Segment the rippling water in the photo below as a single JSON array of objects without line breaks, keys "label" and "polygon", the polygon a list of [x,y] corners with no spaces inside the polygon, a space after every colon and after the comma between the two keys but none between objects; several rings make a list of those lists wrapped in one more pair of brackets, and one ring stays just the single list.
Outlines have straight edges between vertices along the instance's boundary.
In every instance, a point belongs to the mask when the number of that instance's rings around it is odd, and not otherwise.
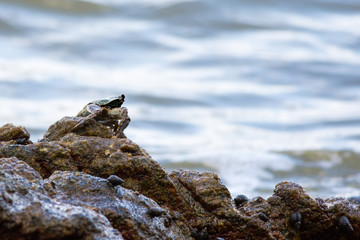
[{"label": "rippling water", "polygon": [[126,132],[127,136],[142,146],[168,170],[181,168],[216,171],[233,194],[246,194],[250,197],[270,195],[276,183],[283,180],[295,181],[303,186],[312,195],[321,197],[336,195],[360,195],[360,50],[360,2],[353,0],[298,0],[287,1],[265,0],[190,1],[184,0],[0,0],[0,125],[9,122],[27,127],[31,133],[33,142],[41,138],[48,126],[65,115],[74,115],[89,101],[124,93],[132,121]]}]

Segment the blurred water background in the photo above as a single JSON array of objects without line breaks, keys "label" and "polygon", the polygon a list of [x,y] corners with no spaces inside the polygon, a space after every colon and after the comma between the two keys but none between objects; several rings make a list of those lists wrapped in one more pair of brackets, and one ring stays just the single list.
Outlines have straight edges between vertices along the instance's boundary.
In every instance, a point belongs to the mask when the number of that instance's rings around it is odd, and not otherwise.
[{"label": "blurred water background", "polygon": [[182,168],[202,171],[209,170],[218,173],[233,195],[245,194],[250,197],[271,195],[276,183],[285,180],[294,181],[302,185],[310,195],[322,197],[360,195],[360,46],[360,0],[225,0],[38,0],[0,0],[0,125],[10,122],[24,126],[30,131],[33,142],[41,139],[49,125],[66,115],[73,116],[90,101],[124,93],[132,122],[126,131],[127,136],[145,149],[168,170]]}]

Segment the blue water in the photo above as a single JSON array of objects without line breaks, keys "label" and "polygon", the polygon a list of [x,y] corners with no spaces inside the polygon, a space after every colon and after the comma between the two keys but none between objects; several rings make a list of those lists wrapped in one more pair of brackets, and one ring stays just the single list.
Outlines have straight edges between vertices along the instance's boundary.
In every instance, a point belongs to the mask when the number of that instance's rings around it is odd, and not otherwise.
[{"label": "blue water", "polygon": [[32,141],[40,140],[49,125],[66,115],[73,116],[88,102],[112,95],[125,94],[131,122],[126,132],[127,136],[144,148],[169,171],[180,168],[216,171],[233,195],[239,194],[269,196],[277,182],[285,180],[294,181],[300,184],[313,196],[351,196],[360,194],[360,41],[360,2],[339,0],[286,1],[264,0],[191,1],[181,0],[84,0],[0,0],[0,125],[10,122],[30,129]]}]

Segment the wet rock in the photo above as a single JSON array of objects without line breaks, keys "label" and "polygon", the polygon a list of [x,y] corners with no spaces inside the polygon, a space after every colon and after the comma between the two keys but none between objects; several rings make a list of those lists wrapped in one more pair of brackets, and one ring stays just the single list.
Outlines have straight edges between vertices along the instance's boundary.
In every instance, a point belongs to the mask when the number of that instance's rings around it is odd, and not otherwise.
[{"label": "wet rock", "polygon": [[21,126],[17,126],[17,127],[10,123],[8,123],[0,127],[0,142],[5,141],[11,141],[11,143],[16,144],[20,144],[27,145],[25,144],[30,144],[33,143],[29,140],[30,136],[29,132],[23,127]]},{"label": "wet rock", "polygon": [[120,233],[115,229],[113,229],[109,221],[102,215],[94,211],[87,208],[62,203],[50,198],[44,188],[44,183],[40,175],[27,164],[14,157],[12,158],[0,158],[0,233],[1,239],[7,240],[18,239],[107,239],[123,239]]},{"label": "wet rock", "polygon": [[[71,204],[91,209],[103,214],[111,223],[113,227],[119,230],[125,239],[180,239],[190,239],[190,230],[179,225],[175,220],[168,223],[166,218],[170,218],[170,212],[161,208],[155,201],[133,191],[119,186],[115,188],[108,184],[106,179],[101,178],[78,172],[56,171],[50,178],[45,180],[46,189],[54,200],[67,204]],[[155,215],[156,212],[156,219],[148,213],[150,208]],[[54,194],[51,183],[55,183],[56,191]]]}]

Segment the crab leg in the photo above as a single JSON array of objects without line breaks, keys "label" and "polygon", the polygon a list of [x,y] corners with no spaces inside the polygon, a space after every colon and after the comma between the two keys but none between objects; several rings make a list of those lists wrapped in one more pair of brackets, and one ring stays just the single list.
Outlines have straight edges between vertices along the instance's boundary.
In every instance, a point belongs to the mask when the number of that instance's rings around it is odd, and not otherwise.
[{"label": "crab leg", "polygon": [[86,107],[89,112],[91,112],[91,114],[87,116],[79,122],[73,127],[71,131],[75,131],[79,129],[81,127],[90,119],[95,117],[101,112],[102,108],[99,106],[95,104],[90,104]]},{"label": "crab leg", "polygon": [[127,127],[129,124],[131,120],[128,116],[125,120],[122,120],[119,126],[118,132],[119,131],[123,132]]},{"label": "crab leg", "polygon": [[117,128],[117,130],[115,134],[118,138],[122,138],[125,137],[124,133],[123,133],[126,128],[129,124],[131,120],[130,119],[128,116],[128,112],[126,108],[122,108],[121,114],[120,123]]}]

